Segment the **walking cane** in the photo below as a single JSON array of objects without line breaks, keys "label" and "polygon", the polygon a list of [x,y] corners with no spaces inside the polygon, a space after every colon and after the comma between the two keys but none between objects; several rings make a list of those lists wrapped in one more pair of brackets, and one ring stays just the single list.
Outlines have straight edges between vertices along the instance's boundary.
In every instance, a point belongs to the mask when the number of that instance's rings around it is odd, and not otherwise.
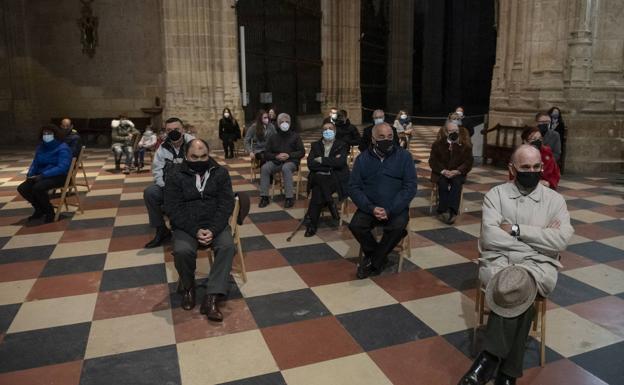
[{"label": "walking cane", "polygon": [[292,241],[291,240],[294,236],[300,229],[303,224],[306,220],[307,218],[307,214],[308,210],[306,208],[306,212],[305,212],[303,217],[296,228],[286,240],[288,242]]}]

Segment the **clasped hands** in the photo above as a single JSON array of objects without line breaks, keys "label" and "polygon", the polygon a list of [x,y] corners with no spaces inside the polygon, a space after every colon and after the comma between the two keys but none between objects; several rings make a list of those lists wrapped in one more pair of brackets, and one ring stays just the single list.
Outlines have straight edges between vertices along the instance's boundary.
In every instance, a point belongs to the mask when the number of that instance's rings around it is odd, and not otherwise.
[{"label": "clasped hands", "polygon": [[375,207],[373,210],[373,214],[376,219],[380,221],[383,221],[388,220],[388,216],[384,208],[380,207]]},{"label": "clasped hands", "polygon": [[446,170],[442,170],[441,175],[445,176],[447,178],[452,178],[461,174],[462,173],[457,170],[448,170],[444,169]]},{"label": "clasped hands", "polygon": [[203,246],[209,246],[213,239],[213,234],[210,230],[206,229],[199,229],[197,232],[196,237],[198,241],[199,244]]},{"label": "clasped hands", "polygon": [[285,153],[280,153],[275,156],[276,159],[283,162],[289,159],[290,158],[289,154]]}]

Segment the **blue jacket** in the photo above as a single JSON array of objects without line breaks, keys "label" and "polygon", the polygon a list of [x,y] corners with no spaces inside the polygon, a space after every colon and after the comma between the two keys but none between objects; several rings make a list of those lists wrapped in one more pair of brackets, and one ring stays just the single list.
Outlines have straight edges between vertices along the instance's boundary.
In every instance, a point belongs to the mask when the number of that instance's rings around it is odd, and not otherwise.
[{"label": "blue jacket", "polygon": [[411,154],[396,145],[393,152],[387,157],[382,160],[369,149],[363,152],[357,157],[350,176],[349,185],[349,195],[359,210],[372,215],[374,207],[383,207],[389,217],[399,214],[408,209],[411,201],[416,194],[417,182],[415,166]]},{"label": "blue jacket", "polygon": [[50,177],[67,174],[71,165],[72,155],[70,147],[66,144],[55,139],[49,143],[42,142],[36,149],[35,156],[27,174],[28,177],[32,176],[41,175],[44,177]]}]

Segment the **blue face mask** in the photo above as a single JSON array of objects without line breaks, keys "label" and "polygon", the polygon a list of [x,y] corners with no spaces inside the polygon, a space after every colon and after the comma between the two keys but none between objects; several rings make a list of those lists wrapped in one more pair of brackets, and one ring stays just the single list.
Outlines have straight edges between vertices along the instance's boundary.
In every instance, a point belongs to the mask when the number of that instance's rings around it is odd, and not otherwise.
[{"label": "blue face mask", "polygon": [[334,131],[330,129],[327,129],[323,131],[323,135],[322,133],[324,139],[329,141],[334,140],[335,136],[335,132]]},{"label": "blue face mask", "polygon": [[374,124],[376,125],[380,124],[384,122],[384,118],[374,118],[373,121],[374,119]]},{"label": "blue face mask", "polygon": [[52,142],[54,139],[54,135],[52,134],[44,134],[42,137],[43,142],[48,143]]}]

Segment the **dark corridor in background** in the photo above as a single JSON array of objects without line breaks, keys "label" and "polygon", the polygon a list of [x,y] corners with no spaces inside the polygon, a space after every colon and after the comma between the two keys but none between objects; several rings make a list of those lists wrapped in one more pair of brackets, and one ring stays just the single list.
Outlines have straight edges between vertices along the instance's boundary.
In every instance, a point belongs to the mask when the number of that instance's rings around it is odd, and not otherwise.
[{"label": "dark corridor in background", "polygon": [[[316,94],[321,92],[321,11],[320,0],[240,0],[236,3],[239,26],[245,26],[247,90],[249,95],[249,103],[245,110],[245,122],[253,120],[258,109],[266,108],[273,104],[279,112],[285,112],[290,114],[295,125],[295,115],[320,114],[320,104],[316,99]],[[272,99],[270,103],[263,102],[260,97],[260,93],[271,93]]]},{"label": "dark corridor in background", "polygon": [[[413,63],[413,106],[405,106],[411,114],[429,116],[444,116],[458,105],[464,105],[468,115],[485,114],[488,110],[492,72],[495,61],[496,39],[494,0],[415,0]],[[389,30],[389,0],[361,0],[361,73],[362,107],[386,108],[388,42]],[[364,121],[370,121],[371,112],[365,109],[362,116]],[[436,121],[418,121],[423,124],[440,123]],[[387,111],[394,114],[398,111]]]}]

